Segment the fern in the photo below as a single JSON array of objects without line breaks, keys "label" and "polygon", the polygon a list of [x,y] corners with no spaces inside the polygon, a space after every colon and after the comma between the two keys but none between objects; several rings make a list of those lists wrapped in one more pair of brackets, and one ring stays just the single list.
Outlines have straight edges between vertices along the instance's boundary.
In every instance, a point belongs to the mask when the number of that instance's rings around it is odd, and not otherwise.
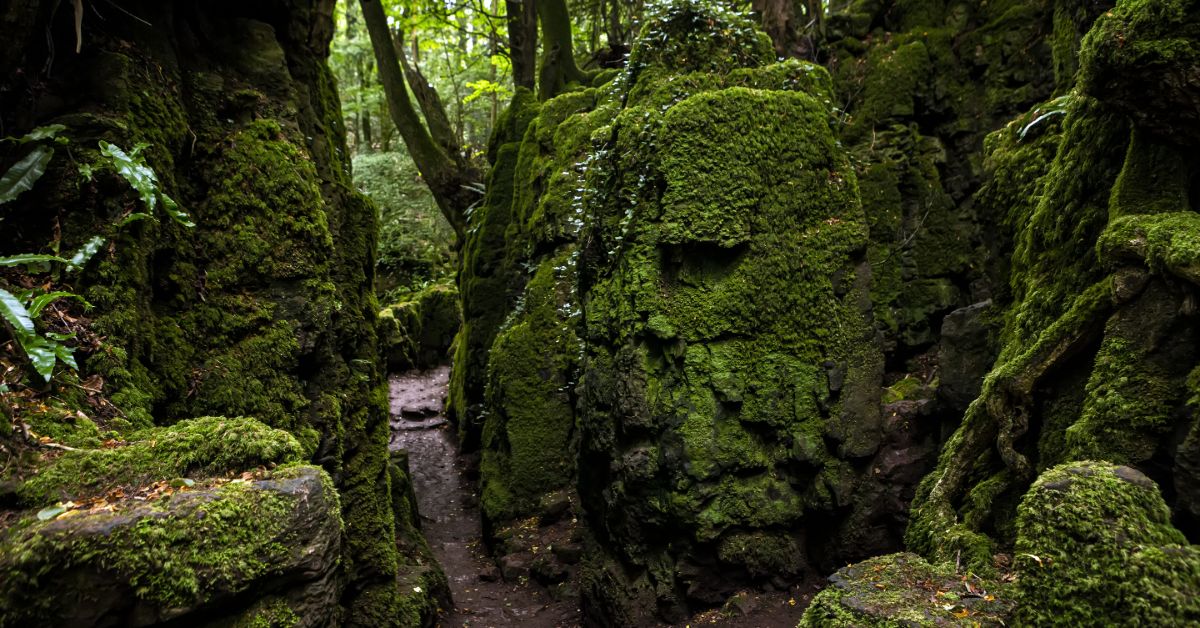
[{"label": "fern", "polygon": [[[36,372],[48,383],[52,377],[56,361],[61,360],[73,369],[78,367],[73,355],[73,349],[62,343],[74,337],[73,334],[48,333],[43,336],[37,333],[33,320],[36,315],[22,300],[4,288],[0,288],[0,316],[8,326],[13,337],[29,359]],[[39,295],[29,301],[38,313],[56,299],[66,296],[79,298],[71,293],[58,292]]]},{"label": "fern", "polygon": [[173,199],[160,190],[159,183],[156,175],[139,153],[149,145],[142,143],[137,144],[127,152],[112,144],[102,140],[99,143],[102,156],[106,158],[118,174],[123,177],[138,194],[148,211],[146,214],[132,214],[121,222],[122,226],[136,220],[150,217],[155,209],[161,205],[164,212],[182,226],[190,228],[195,226],[188,216]]},{"label": "fern", "polygon": [[[26,291],[16,294],[0,286],[0,319],[28,358],[35,371],[49,384],[58,360],[78,371],[73,348],[66,345],[76,335],[51,332],[39,333],[35,323],[45,309],[59,299],[74,299],[87,307],[91,305],[79,295],[68,291]],[[147,146],[140,143],[127,152],[109,142],[99,141],[101,156],[137,193],[147,211],[132,213],[114,224],[117,230],[136,220],[153,219],[154,210],[159,208],[175,221],[185,227],[194,227],[189,217],[172,198],[162,192],[156,175],[139,153]],[[66,127],[60,124],[37,128],[21,138],[2,138],[18,144],[36,143],[29,153],[6,171],[0,179],[0,204],[10,202],[33,187],[45,172],[55,150],[46,142],[65,143],[66,139],[55,136]],[[53,264],[62,264],[67,272],[81,270],[103,247],[108,240],[98,234],[86,242],[67,259],[56,255],[28,253],[0,258],[0,268],[22,266],[33,269],[44,269]],[[79,173],[90,180],[95,170],[90,164],[83,164]]]}]

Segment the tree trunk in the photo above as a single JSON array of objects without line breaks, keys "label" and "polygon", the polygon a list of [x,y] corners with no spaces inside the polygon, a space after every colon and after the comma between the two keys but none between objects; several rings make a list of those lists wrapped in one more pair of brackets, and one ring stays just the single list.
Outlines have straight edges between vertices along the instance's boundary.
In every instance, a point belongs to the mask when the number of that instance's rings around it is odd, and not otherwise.
[{"label": "tree trunk", "polygon": [[[777,54],[784,57],[792,56],[796,49],[797,38],[796,7],[792,0],[752,0],[752,8],[760,14],[762,27],[772,41]],[[820,2],[808,0],[806,6],[810,12],[814,4],[819,6]]]},{"label": "tree trunk", "polygon": [[536,56],[538,37],[535,0],[505,0],[509,41],[510,58],[512,69],[514,87],[525,87],[531,90],[535,89],[536,77]]},{"label": "tree trunk", "polygon": [[379,0],[360,0],[388,105],[389,113],[411,156],[440,209],[453,228],[460,243],[465,231],[465,214],[467,209],[478,200],[479,196],[475,189],[480,179],[479,173],[451,158],[426,128],[408,96],[405,78],[384,10]]},{"label": "tree trunk", "polygon": [[[408,85],[417,101],[433,139],[444,152],[457,164],[461,152],[460,145],[453,131],[440,96],[424,76],[415,61],[410,63],[405,52],[403,32],[398,27],[393,33],[394,45]],[[417,46],[414,41],[414,51]]]},{"label": "tree trunk", "polygon": [[573,39],[569,11],[565,0],[539,0],[536,4],[541,28],[543,43],[542,67],[540,72],[539,99],[546,100],[560,93],[571,83],[585,83],[590,76],[578,67],[573,53]]}]

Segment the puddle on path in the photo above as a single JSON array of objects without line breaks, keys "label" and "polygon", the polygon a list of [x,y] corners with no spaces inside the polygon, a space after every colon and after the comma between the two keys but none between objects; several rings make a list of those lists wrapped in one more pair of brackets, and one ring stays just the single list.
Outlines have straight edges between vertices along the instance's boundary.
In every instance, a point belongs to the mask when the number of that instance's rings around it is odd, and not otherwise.
[{"label": "puddle on path", "polygon": [[475,486],[466,477],[466,462],[458,453],[452,429],[442,412],[449,379],[450,367],[441,367],[427,371],[391,375],[389,380],[392,434],[390,449],[408,451],[410,468],[425,536],[448,578],[455,607],[444,614],[438,625],[447,628],[480,628],[510,626],[537,628],[580,626],[579,611],[574,603],[557,602],[538,586],[497,581],[498,571],[482,543],[481,523]]}]

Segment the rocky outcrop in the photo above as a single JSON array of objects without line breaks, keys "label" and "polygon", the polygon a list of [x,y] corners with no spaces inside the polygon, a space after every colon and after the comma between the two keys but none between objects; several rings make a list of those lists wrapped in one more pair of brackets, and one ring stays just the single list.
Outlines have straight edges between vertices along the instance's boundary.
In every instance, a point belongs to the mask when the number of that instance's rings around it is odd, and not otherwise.
[{"label": "rocky outcrop", "polygon": [[[1194,370],[1200,362],[1196,349],[1197,320],[1191,305],[1197,285],[1189,270],[1195,251],[1197,169],[1186,129],[1167,139],[1129,114],[1116,86],[1124,48],[1152,53],[1165,47],[1181,52],[1169,56],[1181,66],[1170,70],[1161,54],[1151,66],[1166,73],[1194,71],[1193,41],[1168,37],[1157,20],[1166,19],[1172,32],[1192,32],[1200,12],[1183,2],[1124,2],[1100,18],[1083,42],[1078,90],[1037,107],[988,139],[992,179],[976,197],[981,206],[1006,218],[1016,234],[1011,270],[1011,297],[995,303],[1003,312],[999,357],[954,437],[946,444],[939,468],[922,483],[908,535],[909,547],[933,559],[950,560],[959,552],[969,565],[986,569],[995,550],[1013,544],[1018,503],[1038,473],[1070,460],[1097,459],[1135,466],[1163,487],[1184,533],[1195,536],[1194,499],[1186,487],[1192,482],[1188,434],[1195,430]],[[1186,83],[1167,86],[1163,98],[1181,98],[1190,89]]]},{"label": "rocky outcrop", "polygon": [[448,361],[450,348],[462,322],[459,306],[459,293],[452,285],[433,284],[380,311],[378,322],[381,347],[388,371],[397,372],[413,369],[428,369]]},{"label": "rocky outcrop", "polygon": [[[333,587],[317,617],[336,617],[351,626],[401,624],[405,599],[396,585],[399,560],[387,449],[388,425],[372,283],[377,229],[374,207],[352,187],[337,94],[325,61],[333,31],[333,3],[326,0],[287,0],[274,3],[128,3],[102,18],[85,15],[78,41],[73,13],[54,2],[26,2],[0,8],[0,37],[13,69],[0,80],[0,112],[7,134],[54,122],[66,127],[59,135],[70,141],[71,157],[55,160],[37,186],[6,207],[5,252],[41,250],[51,241],[71,251],[97,234],[106,241],[74,287],[94,306],[86,321],[98,344],[80,353],[80,375],[109,404],[94,408],[83,402],[79,387],[58,383],[53,395],[102,424],[106,440],[123,440],[142,430],[201,415],[248,416],[291,434],[298,458],[320,464],[336,484],[345,531]],[[190,215],[194,228],[153,218],[124,222],[143,208],[137,194],[99,155],[100,139],[130,151],[138,144],[161,189]],[[143,564],[141,578],[157,582],[176,564],[168,556]],[[5,163],[21,148],[4,143]],[[90,435],[87,447],[100,448],[102,439]],[[43,434],[59,434],[66,429],[44,428]],[[75,422],[56,415],[47,421]]]},{"label": "rocky outcrop", "polygon": [[1014,560],[1000,576],[982,576],[957,562],[931,564],[911,553],[883,556],[845,567],[829,578],[830,586],[819,594],[806,611],[800,626],[988,625],[1100,625],[1118,622],[1131,625],[1186,625],[1200,620],[1200,606],[1196,602],[1200,584],[1200,548],[1190,544],[1170,522],[1170,512],[1153,480],[1131,467],[1084,461],[1057,466],[1043,473],[1020,502]]},{"label": "rocky outcrop", "polygon": [[984,3],[873,0],[848,3],[829,16],[828,41],[824,46],[841,109],[839,135],[854,162],[870,236],[871,292],[876,326],[882,333],[889,372],[913,373],[937,355],[943,316],[970,304],[1003,296],[1007,289],[1004,262],[1010,242],[998,219],[1003,217],[976,207],[972,199],[986,175],[979,156],[985,135],[1060,89],[1069,88],[1070,74],[1060,83],[1054,70],[1055,38],[1061,29],[1071,55],[1079,39],[1069,27],[1076,14],[1094,11],[1104,2],[1030,2],[1026,0],[995,0]]},{"label": "rocky outcrop", "polygon": [[0,625],[152,625],[185,617],[214,624],[272,618],[270,625],[323,626],[337,620],[343,533],[337,494],[327,473],[313,466],[290,466],[249,479],[207,478],[150,496],[134,495],[64,512],[48,522],[30,515],[10,528],[0,542],[0,569],[7,575],[0,584]]}]

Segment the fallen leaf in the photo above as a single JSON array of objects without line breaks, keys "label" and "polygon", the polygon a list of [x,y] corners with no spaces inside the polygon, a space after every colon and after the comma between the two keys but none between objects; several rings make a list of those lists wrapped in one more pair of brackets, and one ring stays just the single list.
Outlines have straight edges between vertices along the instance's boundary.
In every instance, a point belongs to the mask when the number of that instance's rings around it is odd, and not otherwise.
[{"label": "fallen leaf", "polygon": [[46,507],[37,513],[37,518],[42,521],[47,521],[55,519],[68,510],[62,504]]}]

